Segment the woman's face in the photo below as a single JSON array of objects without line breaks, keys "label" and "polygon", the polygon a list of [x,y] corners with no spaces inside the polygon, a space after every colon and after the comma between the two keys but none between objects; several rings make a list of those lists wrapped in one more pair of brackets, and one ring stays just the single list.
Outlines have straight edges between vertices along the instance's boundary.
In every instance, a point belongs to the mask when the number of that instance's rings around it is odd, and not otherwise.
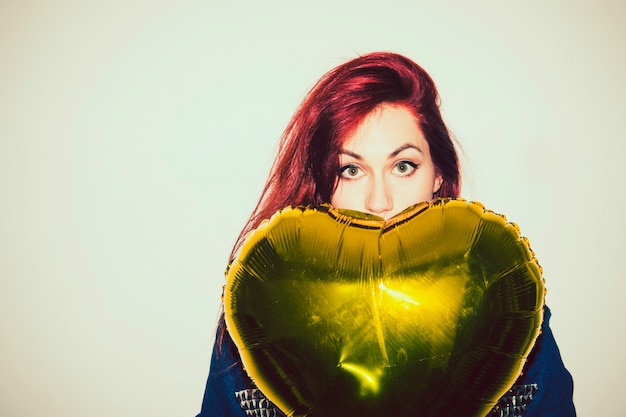
[{"label": "woman's face", "polygon": [[388,219],[414,204],[432,200],[433,194],[441,187],[442,177],[437,174],[430,155],[429,145],[423,135],[413,114],[403,106],[381,105],[367,116],[354,133],[345,140],[339,155],[340,172],[336,189],[331,199],[331,206],[370,213]]}]

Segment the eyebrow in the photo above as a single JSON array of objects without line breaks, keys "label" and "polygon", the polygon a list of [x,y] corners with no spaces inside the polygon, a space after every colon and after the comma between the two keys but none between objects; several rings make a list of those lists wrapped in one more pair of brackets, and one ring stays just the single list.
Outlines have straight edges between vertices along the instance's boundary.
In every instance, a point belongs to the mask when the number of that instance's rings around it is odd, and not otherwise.
[{"label": "eyebrow", "polygon": [[[405,143],[407,144],[402,145],[389,154],[389,158],[392,158],[396,156],[405,150],[410,148],[414,149],[420,153],[423,153],[421,149],[419,147],[409,143]],[[362,160],[363,159],[361,155],[355,153],[348,150],[343,149],[341,150],[340,150],[339,154],[344,154],[352,157],[358,160]]]},{"label": "eyebrow", "polygon": [[409,143],[405,143],[407,144],[402,145],[390,154],[390,157],[394,157],[396,156],[403,151],[410,148],[414,149],[420,153],[423,153],[420,147],[414,145]]}]

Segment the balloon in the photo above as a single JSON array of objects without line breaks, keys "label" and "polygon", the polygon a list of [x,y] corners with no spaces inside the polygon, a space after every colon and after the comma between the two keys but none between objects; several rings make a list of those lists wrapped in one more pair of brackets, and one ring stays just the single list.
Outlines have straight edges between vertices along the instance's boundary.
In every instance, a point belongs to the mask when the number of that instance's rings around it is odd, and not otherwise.
[{"label": "balloon", "polygon": [[313,207],[291,207],[280,211],[249,235],[237,257],[228,268],[224,299],[226,326],[239,350],[245,370],[266,396],[288,416],[332,417],[393,415],[402,417],[485,416],[517,378],[540,330],[543,315],[544,285],[539,264],[517,226],[473,201],[444,199],[418,204],[389,220],[354,211],[340,210],[324,205]]}]

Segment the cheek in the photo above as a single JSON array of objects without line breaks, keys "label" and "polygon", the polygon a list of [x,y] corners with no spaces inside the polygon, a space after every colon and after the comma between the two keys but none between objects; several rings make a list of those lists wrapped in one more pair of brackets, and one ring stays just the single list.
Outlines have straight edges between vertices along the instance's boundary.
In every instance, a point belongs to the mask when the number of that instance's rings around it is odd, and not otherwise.
[{"label": "cheek", "polygon": [[333,194],[332,194],[330,202],[333,207],[340,207],[341,202],[343,201],[343,197],[345,193],[345,187],[343,187],[340,183],[336,188]]},{"label": "cheek", "polygon": [[356,191],[354,186],[347,185],[344,183],[340,183],[337,187],[331,198],[330,202],[333,207],[337,208],[354,209],[359,210],[360,208],[357,203],[358,192]]},{"label": "cheek", "polygon": [[405,208],[411,205],[425,201],[429,201],[432,200],[434,182],[432,178],[424,177],[418,178],[414,180],[410,181],[397,187],[394,193],[394,203]]}]

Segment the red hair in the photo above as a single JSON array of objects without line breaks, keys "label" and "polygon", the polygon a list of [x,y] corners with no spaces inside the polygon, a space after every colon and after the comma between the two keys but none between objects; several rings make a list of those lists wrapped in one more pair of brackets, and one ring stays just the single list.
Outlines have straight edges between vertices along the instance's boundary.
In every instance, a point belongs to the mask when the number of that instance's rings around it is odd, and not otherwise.
[{"label": "red hair", "polygon": [[293,116],[282,135],[277,155],[257,205],[238,238],[231,256],[235,254],[247,234],[278,210],[290,205],[304,205],[329,203],[336,186],[339,168],[339,152],[344,140],[351,134],[368,114],[382,104],[401,105],[412,111],[429,145],[431,155],[437,174],[442,176],[443,182],[435,197],[458,198],[460,190],[460,177],[458,157],[448,130],[441,116],[437,89],[432,79],[419,65],[402,55],[386,52],[377,52],[361,56],[336,67],[324,75],[309,92]]}]

